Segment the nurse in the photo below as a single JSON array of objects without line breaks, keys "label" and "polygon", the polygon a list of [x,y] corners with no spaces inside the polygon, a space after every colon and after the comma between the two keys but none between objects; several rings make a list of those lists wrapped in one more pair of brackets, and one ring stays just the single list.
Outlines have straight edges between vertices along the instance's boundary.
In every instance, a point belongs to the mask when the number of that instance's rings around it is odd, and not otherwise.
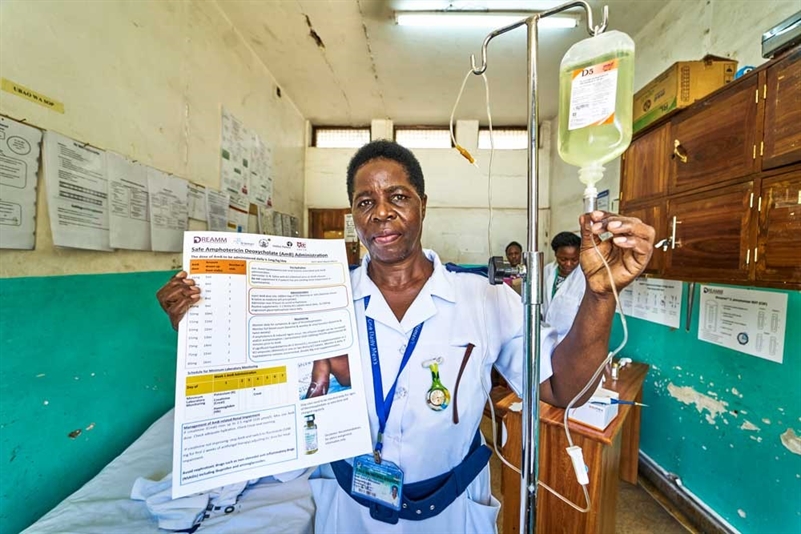
[{"label": "nurse", "polygon": [[[310,481],[317,509],[315,517],[315,533],[390,532],[401,533],[494,532],[500,503],[491,496],[488,464],[489,453],[478,431],[493,364],[519,393],[522,381],[523,311],[519,296],[504,285],[493,286],[476,274],[448,272],[434,251],[422,249],[421,238],[427,203],[423,173],[412,152],[391,141],[375,141],[359,149],[348,166],[347,189],[358,237],[370,252],[351,276],[363,363],[375,456],[322,466]],[[608,275],[588,241],[594,238],[610,265],[618,289],[626,286],[641,272],[651,256],[654,230],[638,220],[596,212],[580,218],[585,248],[580,262],[587,276],[587,290],[569,333],[558,345],[556,330],[544,326],[541,337],[541,400],[562,407],[583,387],[606,356],[615,304]],[[396,510],[390,496],[382,506],[350,493],[353,470],[362,470],[364,463],[380,461],[387,471],[384,483],[398,486],[399,504]],[[191,304],[197,301],[199,291],[182,272],[159,292],[159,300],[175,326]],[[614,237],[601,243],[597,236],[607,231]],[[396,482],[396,472],[402,472],[402,481]]]},{"label": "nurse", "polygon": [[555,255],[555,260],[544,267],[544,290],[542,312],[545,322],[557,329],[559,341],[566,336],[583,298],[586,285],[586,281],[582,270],[579,266],[580,256],[581,238],[573,233],[569,232],[559,232],[550,243]]}]

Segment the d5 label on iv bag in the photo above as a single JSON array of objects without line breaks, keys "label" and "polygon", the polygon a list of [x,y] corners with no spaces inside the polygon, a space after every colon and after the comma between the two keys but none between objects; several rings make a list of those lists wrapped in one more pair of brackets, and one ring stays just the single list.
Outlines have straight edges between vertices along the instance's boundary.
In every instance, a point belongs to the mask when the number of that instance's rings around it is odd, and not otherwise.
[{"label": "d5 label on iv bag", "polygon": [[567,163],[581,168],[580,180],[589,186],[594,186],[603,176],[603,166],[624,152],[631,140],[634,67],[634,43],[629,36],[621,32],[613,30],[581,41],[573,45],[564,56],[560,65],[560,80],[558,149],[560,157]]},{"label": "d5 label on iv bag", "polygon": [[575,69],[572,74],[571,92],[569,108],[570,112],[568,130],[574,130],[595,125],[613,124],[615,118],[618,72],[618,59],[608,61],[583,68]]}]

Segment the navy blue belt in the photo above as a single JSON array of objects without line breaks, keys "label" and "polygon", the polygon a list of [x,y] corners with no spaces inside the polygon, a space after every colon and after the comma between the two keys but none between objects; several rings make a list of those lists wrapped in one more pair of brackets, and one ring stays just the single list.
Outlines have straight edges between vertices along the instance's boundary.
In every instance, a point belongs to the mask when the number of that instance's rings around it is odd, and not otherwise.
[{"label": "navy blue belt", "polygon": [[346,460],[338,461],[331,464],[336,478],[341,488],[353,498],[357,503],[370,509],[370,514],[373,519],[395,525],[399,519],[418,521],[436,516],[446,508],[465,491],[469,485],[488,463],[492,452],[486,445],[481,444],[481,434],[477,431],[468,453],[461,463],[450,471],[423,481],[403,485],[401,510],[397,511],[393,509],[351,494],[353,468]]}]

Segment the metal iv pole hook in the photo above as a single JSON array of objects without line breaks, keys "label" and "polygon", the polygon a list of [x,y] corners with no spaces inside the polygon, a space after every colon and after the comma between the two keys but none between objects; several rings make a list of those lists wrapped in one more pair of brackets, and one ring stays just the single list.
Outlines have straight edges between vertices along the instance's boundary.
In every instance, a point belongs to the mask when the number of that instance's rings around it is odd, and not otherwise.
[{"label": "metal iv pole hook", "polygon": [[586,24],[588,33],[592,36],[596,36],[602,33],[607,29],[608,23],[608,5],[603,6],[603,20],[601,25],[594,25],[592,9],[586,0],[577,0],[562,5],[549,10],[536,13],[529,17],[496,30],[487,35],[482,44],[481,53],[482,62],[480,67],[476,66],[476,58],[474,54],[471,54],[471,65],[473,74],[480,75],[486,71],[488,66],[487,61],[487,52],[490,41],[496,37],[526,24],[533,19],[537,22],[540,19],[574,8],[583,8],[587,15],[587,19]]}]

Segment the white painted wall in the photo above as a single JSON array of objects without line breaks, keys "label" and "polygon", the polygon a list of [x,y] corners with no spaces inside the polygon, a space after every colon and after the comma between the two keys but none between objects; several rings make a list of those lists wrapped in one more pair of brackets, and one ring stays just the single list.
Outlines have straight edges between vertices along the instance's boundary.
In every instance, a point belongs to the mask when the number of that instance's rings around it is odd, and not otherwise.
[{"label": "white painted wall", "polygon": [[[737,59],[740,66],[750,65],[757,66],[766,61],[761,58],[761,34],[801,8],[800,0],[762,0],[758,1],[736,0],[671,0],[654,18],[633,37],[636,47],[635,72],[635,92],[644,86],[676,61],[700,59],[708,53]],[[551,125],[551,233],[578,229],[577,219],[583,207],[583,185],[578,181],[577,168],[567,165],[558,157],[558,121],[554,119]],[[609,189],[612,200],[619,197],[620,166],[619,159],[607,164],[604,180],[598,184],[598,190]]]},{"label": "white painted wall", "polygon": [[[211,187],[219,188],[220,109],[224,106],[273,146],[275,163],[275,205],[278,210],[303,218],[305,129],[303,118],[288,96],[276,97],[276,81],[213,1],[189,0],[165,2],[104,2],[78,0],[55,2],[9,1],[0,2],[0,75],[63,102],[66,112],[62,115],[5,92],[0,92],[0,112],[45,129],[51,129],[99,147],[122,153],[143,163]],[[43,181],[39,182],[36,251],[0,251],[0,277],[158,270],[176,267],[181,255],[123,251],[107,253],[54,248],[52,242]],[[205,229],[205,224],[192,221],[193,229]]]},{"label": "white painted wall", "polygon": [[[496,150],[493,161],[491,185],[492,207],[492,226],[488,239],[488,226],[490,218],[488,188],[489,150],[476,150],[477,136],[474,121],[459,121],[457,125],[457,141],[475,156],[480,169],[471,165],[454,149],[413,149],[424,171],[428,204],[423,237],[423,246],[436,250],[444,261],[485,264],[490,255],[503,255],[506,244],[514,239],[525,246],[527,231],[526,201],[526,180],[527,158],[525,150]],[[348,162],[357,149],[330,149],[309,147],[306,152],[306,208],[347,208],[346,174]],[[544,222],[541,226],[540,247],[547,238],[548,177],[550,161],[550,137],[545,126],[543,130],[543,142],[539,152],[541,175],[540,191]],[[463,139],[462,132],[472,132],[471,139]]]}]

